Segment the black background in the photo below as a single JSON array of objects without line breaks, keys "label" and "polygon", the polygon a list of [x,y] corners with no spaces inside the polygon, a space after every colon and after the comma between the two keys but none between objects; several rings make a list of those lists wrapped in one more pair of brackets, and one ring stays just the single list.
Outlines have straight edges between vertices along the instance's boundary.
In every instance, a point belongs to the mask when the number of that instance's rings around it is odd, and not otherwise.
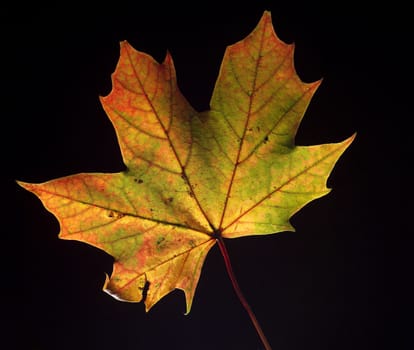
[{"label": "black background", "polygon": [[298,75],[306,82],[324,79],[305,115],[296,139],[297,144],[305,145],[341,141],[356,131],[358,137],[338,162],[327,184],[334,189],[330,194],[309,204],[292,218],[296,232],[226,241],[239,282],[274,349],[409,349],[410,321],[403,318],[403,311],[410,307],[407,288],[411,279],[410,232],[403,224],[407,217],[411,181],[401,167],[413,158],[405,134],[411,127],[412,111],[408,109],[412,87],[408,71],[412,64],[408,56],[410,42],[407,10],[394,3],[359,4],[355,2],[313,2],[282,1],[206,4],[198,3],[169,3],[120,2],[80,6],[62,2],[58,5],[17,6],[1,9],[2,85],[2,154],[3,214],[2,241],[3,341],[11,340],[6,349],[218,349],[263,349],[247,315],[233,292],[217,246],[212,249],[205,262],[191,313],[186,316],[183,292],[176,291],[165,297],[147,315],[142,304],[121,303],[101,291],[105,273],[111,273],[112,259],[107,254],[83,243],[58,240],[58,221],[44,209],[36,197],[16,185],[15,181],[40,182],[79,172],[118,172],[123,166],[113,127],[97,99],[111,91],[111,76],[119,57],[119,41],[128,40],[136,49],[149,53],[161,62],[168,48],[174,60],[181,91],[198,111],[207,109],[225,47],[242,39],[256,26],[264,10],[270,10],[277,35],[287,43],[295,42],[295,62]]}]

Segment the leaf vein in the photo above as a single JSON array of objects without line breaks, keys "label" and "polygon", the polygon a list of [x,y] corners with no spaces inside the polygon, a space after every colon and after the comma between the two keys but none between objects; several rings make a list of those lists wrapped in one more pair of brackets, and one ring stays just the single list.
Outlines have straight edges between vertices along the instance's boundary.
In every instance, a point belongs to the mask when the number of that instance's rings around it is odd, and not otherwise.
[{"label": "leaf vein", "polygon": [[[243,146],[246,133],[250,119],[251,115],[250,113],[251,111],[253,100],[253,96],[251,93],[249,96],[249,109],[247,114],[242,136],[239,145],[237,152],[236,161],[232,171],[231,177],[227,192],[226,194],[225,201],[220,221],[220,225],[219,226],[222,230],[222,226],[227,209],[230,196],[234,182],[234,180],[239,164],[241,153]],[[256,90],[255,89],[261,58],[260,53],[256,60],[255,71],[253,77],[252,87],[252,91]],[[261,34],[261,38],[259,46],[259,53],[263,48],[263,44],[264,40],[265,30],[263,29]]]},{"label": "leaf vein", "polygon": [[253,205],[247,209],[223,228],[222,227],[223,232],[237,222],[244,216],[260,205],[274,194],[281,191],[282,189],[300,176],[306,173],[313,168],[323,161],[328,158],[338,150],[334,149],[332,151],[316,161],[309,166],[304,168],[304,169],[296,174],[280,185],[272,191],[259,200]]}]

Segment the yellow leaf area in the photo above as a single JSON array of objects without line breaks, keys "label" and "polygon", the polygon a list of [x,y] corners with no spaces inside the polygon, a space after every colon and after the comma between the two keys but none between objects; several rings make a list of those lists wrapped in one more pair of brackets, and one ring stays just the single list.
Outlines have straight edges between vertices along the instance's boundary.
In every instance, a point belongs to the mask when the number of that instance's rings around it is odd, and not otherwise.
[{"label": "yellow leaf area", "polygon": [[278,39],[273,29],[270,12],[264,12],[259,24],[246,38],[227,48],[208,111],[199,113],[193,109],[179,91],[172,59],[168,53],[162,65],[146,54],[135,50],[126,42],[122,42],[119,62],[112,76],[113,89],[101,102],[115,129],[126,168],[123,172],[110,174],[96,173],[83,173],[56,179],[40,184],[18,183],[23,187],[37,195],[47,209],[55,215],[61,226],[60,238],[81,241],[102,249],[114,258],[113,273],[106,281],[104,290],[120,300],[135,302],[144,300],[147,311],[164,296],[175,289],[185,291],[186,311],[190,310],[204,260],[218,237],[229,238],[294,231],[288,219],[307,203],[328,193],[326,181],[337,160],[351,143],[355,135],[342,142],[312,146],[294,146],[294,138],[302,117],[319,83],[304,84],[296,74],[293,63],[293,45],[287,45]]}]

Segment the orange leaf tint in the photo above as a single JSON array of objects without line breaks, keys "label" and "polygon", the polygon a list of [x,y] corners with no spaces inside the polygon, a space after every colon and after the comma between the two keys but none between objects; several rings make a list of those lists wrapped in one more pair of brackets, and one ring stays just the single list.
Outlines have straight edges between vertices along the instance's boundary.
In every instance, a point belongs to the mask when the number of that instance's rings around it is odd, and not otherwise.
[{"label": "orange leaf tint", "polygon": [[287,45],[278,39],[273,29],[270,13],[265,12],[256,28],[243,40],[227,48],[208,111],[199,113],[193,109],[179,91],[172,59],[169,53],[161,65],[146,54],[135,50],[126,42],[122,42],[119,62],[112,76],[113,89],[101,102],[115,129],[126,168],[123,172],[110,174],[96,173],[81,173],[37,184],[18,182],[21,186],[37,195],[47,209],[56,216],[60,224],[60,238],[85,242],[109,253],[115,260],[112,275],[107,277],[104,290],[120,300],[140,302],[146,292],[145,304],[147,311],[164,296],[176,288],[184,290],[189,313],[205,257],[218,237],[233,238],[294,230],[289,221],[290,217],[309,202],[328,193],[326,182],[336,162],[351,143],[355,135],[342,142],[312,146],[295,146],[294,140],[297,129],[319,82],[308,84],[301,81],[295,71],[293,63],[293,45]]}]

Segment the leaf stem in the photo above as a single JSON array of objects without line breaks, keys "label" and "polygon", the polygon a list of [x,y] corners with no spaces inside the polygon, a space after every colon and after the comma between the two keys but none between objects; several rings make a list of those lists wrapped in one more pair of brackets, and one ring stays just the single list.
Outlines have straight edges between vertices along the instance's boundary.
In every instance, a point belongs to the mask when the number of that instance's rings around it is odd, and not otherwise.
[{"label": "leaf stem", "polygon": [[247,312],[266,350],[272,350],[270,345],[265,336],[264,333],[251,308],[244,296],[241,290],[233,270],[228,252],[223,239],[221,235],[216,238],[216,239],[225,263],[226,268],[235,292],[241,303]]}]

